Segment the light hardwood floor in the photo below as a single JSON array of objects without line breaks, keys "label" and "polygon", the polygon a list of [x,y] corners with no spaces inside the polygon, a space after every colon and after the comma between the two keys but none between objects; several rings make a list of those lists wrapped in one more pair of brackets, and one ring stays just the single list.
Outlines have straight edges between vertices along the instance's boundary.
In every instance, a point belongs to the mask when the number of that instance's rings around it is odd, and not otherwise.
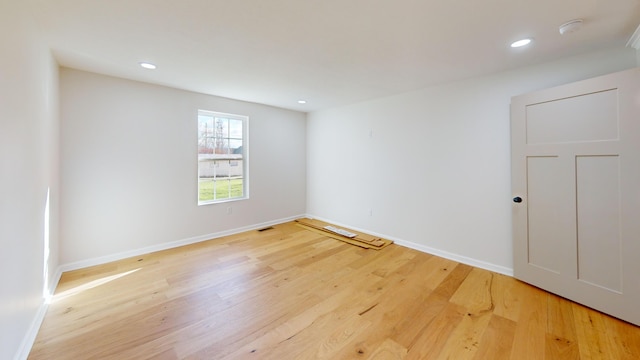
[{"label": "light hardwood floor", "polygon": [[395,245],[380,251],[366,250],[305,230],[292,223],[285,223],[263,232],[253,231],[67,273],[63,275],[30,355],[31,359],[418,359],[640,359],[640,328],[591,310],[508,277]]}]

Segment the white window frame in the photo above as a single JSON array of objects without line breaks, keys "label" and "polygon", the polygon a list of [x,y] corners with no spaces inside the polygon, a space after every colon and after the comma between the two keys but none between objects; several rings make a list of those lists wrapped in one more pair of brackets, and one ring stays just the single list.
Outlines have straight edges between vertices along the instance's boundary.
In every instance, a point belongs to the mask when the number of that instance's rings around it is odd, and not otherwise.
[{"label": "white window frame", "polygon": [[[199,206],[204,205],[222,203],[248,199],[249,197],[249,165],[248,152],[249,145],[248,138],[249,118],[248,116],[198,109],[197,120],[197,138],[198,136],[197,153],[198,158],[197,167],[197,202]],[[201,138],[200,116],[210,116],[214,118],[213,123],[216,124],[216,118],[242,121],[242,129],[241,148],[242,146],[241,158],[229,153],[231,151],[227,142],[226,149],[228,157],[223,159],[224,155],[214,155],[215,151],[210,157],[200,153],[202,137]],[[202,180],[201,175],[201,166],[207,163],[212,163],[217,164],[213,167],[218,167],[221,161],[237,161],[242,160],[242,196],[216,199],[214,190],[214,198],[210,200],[201,200],[200,193],[201,183],[209,180]],[[231,130],[227,127],[227,135],[221,139],[228,141],[233,140],[238,140],[238,138],[233,138],[230,134]],[[214,171],[214,179],[210,180],[215,183],[215,176],[215,168]],[[229,178],[232,175],[228,174]]]}]

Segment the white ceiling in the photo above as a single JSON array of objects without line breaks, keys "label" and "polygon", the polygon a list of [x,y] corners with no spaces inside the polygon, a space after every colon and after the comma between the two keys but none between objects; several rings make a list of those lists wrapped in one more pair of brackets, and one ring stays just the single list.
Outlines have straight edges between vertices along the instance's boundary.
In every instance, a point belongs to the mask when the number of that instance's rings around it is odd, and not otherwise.
[{"label": "white ceiling", "polygon": [[[436,84],[524,66],[600,49],[625,45],[640,22],[640,0],[31,0],[34,13],[58,62],[63,66],[226,97],[308,112],[417,89]],[[561,36],[557,26],[576,18],[585,19],[581,31]],[[526,49],[511,49],[509,43],[523,37],[534,37],[534,43]],[[152,71],[137,66],[140,61],[154,62],[159,68]],[[297,104],[298,99],[308,100],[306,105]]]}]

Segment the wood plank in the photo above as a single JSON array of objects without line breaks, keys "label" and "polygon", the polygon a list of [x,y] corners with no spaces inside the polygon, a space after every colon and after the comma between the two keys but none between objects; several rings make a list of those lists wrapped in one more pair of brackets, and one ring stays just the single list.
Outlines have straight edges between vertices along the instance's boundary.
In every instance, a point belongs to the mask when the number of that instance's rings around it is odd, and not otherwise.
[{"label": "wood plank", "polygon": [[[344,311],[337,314],[332,313],[325,316],[327,321],[316,321],[310,329],[311,333],[293,339],[291,346],[286,347],[280,347],[278,352],[271,352],[270,357],[282,359],[290,358],[303,359],[334,359],[339,351],[344,348],[355,338],[359,336],[371,326],[371,321],[364,319],[357,314],[343,315]],[[291,348],[298,350],[300,353],[292,353]]]},{"label": "wood plank", "polygon": [[442,351],[439,355],[440,358],[449,359],[473,359],[479,349],[479,345],[484,333],[487,328],[492,316],[491,312],[482,312],[475,314],[468,312],[462,319],[458,325],[451,333],[444,346]]},{"label": "wood plank", "polygon": [[614,321],[607,321],[612,319],[607,319],[605,316],[604,322],[608,329],[608,338],[613,340],[614,344],[612,346],[617,349],[621,359],[629,360],[638,358],[637,354],[640,354],[640,331],[638,331],[638,327],[632,324],[620,320]]},{"label": "wood plank", "polygon": [[548,319],[547,306],[548,293],[536,288],[529,286],[522,286],[519,296],[522,302],[522,305],[518,319],[511,356],[510,358],[516,360],[524,360],[528,359],[535,360],[544,358],[546,349],[545,345],[546,341],[547,319]]},{"label": "wood plank", "polygon": [[[482,360],[487,359],[497,360],[504,359],[509,359],[511,354],[516,326],[516,322],[494,314],[491,318],[482,338],[480,341],[478,351],[475,355],[474,359]],[[547,359],[554,359],[558,357],[551,357]]]},{"label": "wood plank", "polygon": [[380,249],[377,247],[372,244],[366,242],[362,242],[349,238],[338,235],[322,230],[307,226],[303,224],[297,224],[302,228],[321,235],[334,239],[342,241],[346,243],[360,247],[366,249]]},{"label": "wood plank", "polygon": [[562,337],[547,333],[545,341],[545,358],[550,359],[581,359],[577,343],[571,341]]},{"label": "wood plank", "polygon": [[[343,236],[325,228],[327,226],[334,226],[328,223],[313,219],[302,218],[296,220],[297,224],[302,227],[326,236],[354,245],[368,249],[380,250],[393,243],[392,241],[362,233],[357,233],[356,237],[349,237]],[[353,233],[355,231],[348,229],[342,229]]]},{"label": "wood plank", "polygon": [[386,339],[379,347],[374,350],[367,360],[400,360],[405,359],[407,353],[407,349],[402,346],[394,341],[390,339]]},{"label": "wood plank", "polygon": [[461,283],[465,280],[468,274],[474,269],[470,266],[462,264],[458,264],[446,277],[434,291],[434,293],[439,295],[449,300],[453,294],[457,291]]},{"label": "wood plank", "polygon": [[279,346],[295,336],[311,325],[317,318],[330,312],[339,306],[343,301],[347,301],[354,297],[354,292],[349,289],[345,289],[330,297],[321,301],[298,315],[284,322],[255,340],[240,347],[222,359],[227,359],[264,358],[263,353],[267,353],[272,348]]},{"label": "wood plank", "polygon": [[445,349],[450,339],[453,333],[461,323],[466,314],[466,310],[460,306],[449,302],[446,305],[442,310],[427,326],[420,336],[411,346],[408,353],[407,359],[417,360],[426,359],[433,359],[444,358],[439,354],[450,351]]},{"label": "wood plank", "polygon": [[580,359],[576,330],[575,321],[573,314],[571,303],[556,295],[550,294],[548,298],[548,318],[545,353],[547,358],[552,359],[556,358],[571,359]]},{"label": "wood plank", "polygon": [[329,232],[333,234],[342,235],[327,228],[328,227],[332,227],[347,231],[356,235],[352,238],[364,242],[370,243],[376,246],[381,246],[382,244],[378,242],[382,239],[377,237],[359,232],[350,229],[344,228],[340,228],[332,224],[322,221],[316,219],[303,218],[295,220],[300,224],[324,231]]},{"label": "wood plank", "polygon": [[572,304],[573,315],[576,323],[576,331],[578,342],[578,346],[581,358],[590,359],[600,359],[604,358],[619,359],[624,357],[624,349],[616,346],[611,336],[608,335],[604,324],[605,320],[608,316],[599,312],[578,304]]},{"label": "wood plank", "polygon": [[[423,260],[429,256],[409,256],[405,257],[400,257],[398,261],[388,263],[384,270],[374,272],[371,276],[379,276],[379,280],[366,290],[363,304],[369,303],[357,314],[363,318],[371,321],[371,325],[363,332],[356,337],[339,352],[335,354],[336,358],[350,358],[354,356],[368,357],[386,341],[401,331],[400,324],[405,319],[410,318],[420,309],[421,299],[429,295],[429,291],[420,286],[420,278],[412,275],[416,273],[421,273],[421,269],[428,266]],[[418,306],[407,306],[407,298],[412,298]],[[402,291],[406,295],[405,299],[392,296]]]},{"label": "wood plank", "polygon": [[493,312],[494,306],[493,295],[491,291],[491,287],[493,276],[491,272],[477,268],[473,268],[450,299],[451,302],[465,307],[470,315],[480,315],[487,312]]},{"label": "wood plank", "polygon": [[449,302],[440,296],[431,294],[424,299],[420,298],[413,303],[407,305],[408,307],[418,309],[413,314],[402,319],[394,328],[394,333],[392,337],[395,341],[409,349],[413,348],[423,334],[427,331],[428,328],[443,311]]},{"label": "wood plank", "polygon": [[494,274],[491,290],[494,301],[494,314],[498,315],[504,318],[517,322],[520,314],[522,303],[520,295],[521,288],[530,286],[511,277],[500,274]]}]

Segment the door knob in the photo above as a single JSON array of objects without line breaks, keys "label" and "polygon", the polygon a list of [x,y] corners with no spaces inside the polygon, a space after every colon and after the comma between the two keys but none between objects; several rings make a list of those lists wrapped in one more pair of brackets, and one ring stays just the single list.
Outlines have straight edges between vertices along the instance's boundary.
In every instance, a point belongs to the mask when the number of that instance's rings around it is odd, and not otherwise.
[{"label": "door knob", "polygon": [[520,197],[514,197],[513,200],[513,202],[517,203],[521,203],[522,202],[522,198]]}]

